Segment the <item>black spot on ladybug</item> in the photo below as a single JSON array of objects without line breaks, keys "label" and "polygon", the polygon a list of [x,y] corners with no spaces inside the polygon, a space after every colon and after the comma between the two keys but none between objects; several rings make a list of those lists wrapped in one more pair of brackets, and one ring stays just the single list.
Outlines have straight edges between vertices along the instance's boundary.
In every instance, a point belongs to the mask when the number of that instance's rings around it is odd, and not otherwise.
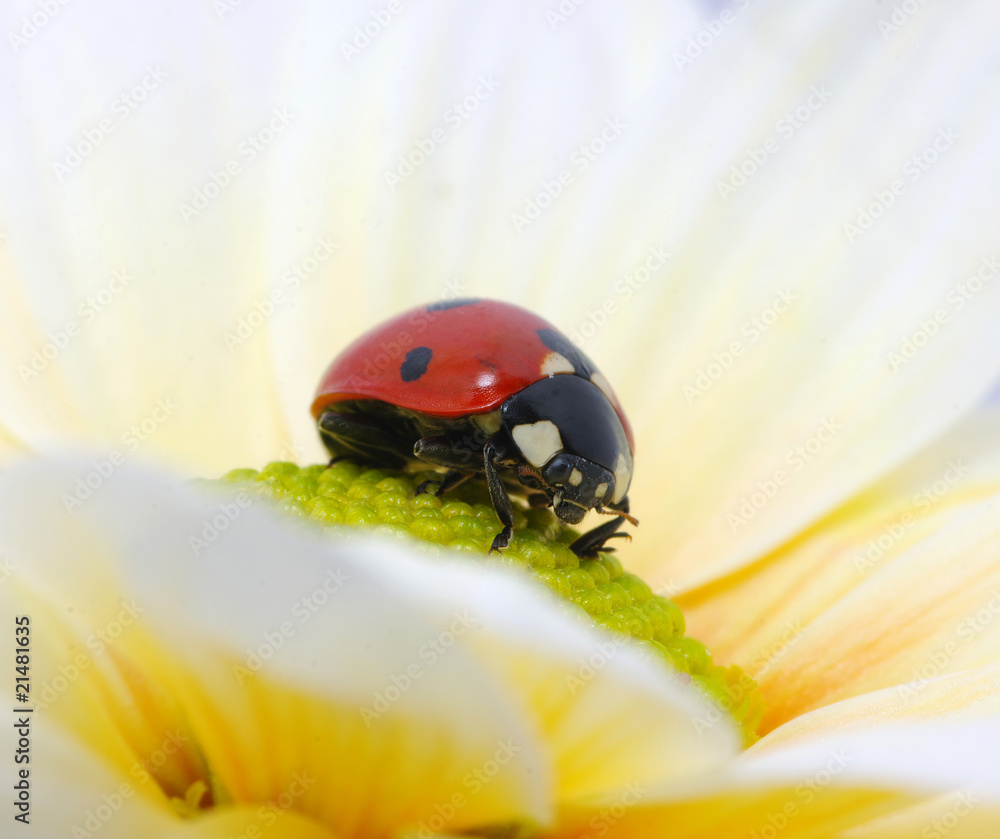
[{"label": "black spot on ladybug", "polygon": [[430,313],[443,311],[480,302],[481,298],[459,298],[452,300],[444,300],[435,302],[430,304],[426,307],[426,311]]},{"label": "black spot on ladybug", "polygon": [[558,331],[548,328],[536,330],[539,338],[548,349],[564,356],[573,366],[576,375],[586,378],[590,378],[596,367],[571,341]]},{"label": "black spot on ladybug", "polygon": [[403,381],[408,382],[414,381],[420,378],[426,371],[428,364],[432,357],[433,353],[429,347],[421,346],[408,351],[400,368],[400,373]]}]

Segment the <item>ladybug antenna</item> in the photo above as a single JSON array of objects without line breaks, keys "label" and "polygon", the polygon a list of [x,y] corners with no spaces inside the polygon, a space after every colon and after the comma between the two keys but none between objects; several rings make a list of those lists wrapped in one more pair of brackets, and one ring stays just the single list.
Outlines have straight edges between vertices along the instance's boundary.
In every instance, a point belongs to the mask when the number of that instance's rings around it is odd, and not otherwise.
[{"label": "ladybug antenna", "polygon": [[611,515],[617,516],[626,520],[634,526],[638,526],[638,520],[632,516],[625,512],[614,510],[607,510],[597,506],[595,509],[598,514]]}]

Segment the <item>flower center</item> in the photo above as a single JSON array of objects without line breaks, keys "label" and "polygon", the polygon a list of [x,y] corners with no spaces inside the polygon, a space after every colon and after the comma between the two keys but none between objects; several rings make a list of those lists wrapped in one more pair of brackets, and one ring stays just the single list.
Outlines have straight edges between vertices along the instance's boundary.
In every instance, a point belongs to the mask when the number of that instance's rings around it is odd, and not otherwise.
[{"label": "flower center", "polygon": [[201,809],[210,809],[214,804],[208,784],[203,780],[198,780],[190,785],[182,798],[176,796],[169,799],[175,812],[182,817],[187,818],[195,817]]},{"label": "flower center", "polygon": [[115,721],[119,733],[130,746],[135,760],[129,771],[129,777],[143,783],[152,782],[160,788],[176,813],[184,817],[192,817],[229,799],[227,794],[217,783],[174,695],[161,681],[170,681],[167,661],[155,646],[136,641],[138,647],[129,654],[122,650],[109,649],[115,668],[115,683],[126,690],[128,702],[116,706]]},{"label": "flower center", "polygon": [[287,462],[273,462],[261,470],[235,469],[216,481],[203,481],[208,487],[226,488],[273,501],[280,511],[336,531],[343,527],[366,528],[375,534],[417,539],[480,557],[480,561],[524,568],[556,594],[577,606],[596,627],[621,635],[670,664],[684,680],[693,684],[740,725],[746,746],[754,742],[765,704],[755,682],[734,664],[727,667],[714,664],[710,651],[696,639],[686,636],[684,616],[675,602],[654,593],[643,580],[625,571],[615,555],[603,551],[594,559],[580,559],[569,547],[580,534],[558,521],[548,509],[526,508],[515,503],[513,539],[501,555],[488,553],[494,534],[501,528],[483,481],[469,481],[448,491],[444,498],[415,492],[421,482],[439,477],[436,473],[367,469],[348,461],[303,467]]}]

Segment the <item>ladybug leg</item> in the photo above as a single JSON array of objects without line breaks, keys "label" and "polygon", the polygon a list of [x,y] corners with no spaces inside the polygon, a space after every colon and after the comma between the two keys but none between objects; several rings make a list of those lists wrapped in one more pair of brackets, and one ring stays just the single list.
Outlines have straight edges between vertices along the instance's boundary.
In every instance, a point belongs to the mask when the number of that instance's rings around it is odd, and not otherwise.
[{"label": "ladybug leg", "polygon": [[428,480],[421,483],[418,487],[416,493],[419,495],[430,491],[431,486],[438,486],[434,493],[436,497],[440,497],[448,490],[459,485],[471,477],[470,474],[452,470],[447,473],[442,480]]},{"label": "ladybug leg", "polygon": [[442,436],[420,438],[413,446],[413,455],[421,460],[450,469],[442,480],[428,480],[420,484],[417,489],[417,494],[429,492],[431,487],[436,485],[435,495],[440,498],[443,493],[465,481],[478,469],[478,453],[469,449],[462,438]]},{"label": "ladybug leg", "polygon": [[[617,532],[625,520],[617,517],[583,534],[569,546],[578,557],[593,557],[604,548],[605,543],[612,538],[631,538],[628,534]],[[627,496],[622,501],[618,508],[623,512],[628,513],[630,509]]]},{"label": "ladybug leg", "polygon": [[368,418],[361,415],[344,413],[328,410],[319,417],[318,425],[322,439],[332,456],[330,464],[346,457],[359,457],[386,467],[400,469],[406,466],[409,445]]},{"label": "ladybug leg", "polygon": [[[592,558],[596,556],[598,551],[604,553],[615,553],[616,548],[610,546],[609,548],[606,543],[593,551],[593,553],[581,555],[581,558]],[[623,538],[629,541],[632,539],[631,535],[627,533],[618,531],[607,537],[608,542],[609,540],[615,538]]]},{"label": "ladybug leg", "polygon": [[435,465],[444,467],[450,470],[468,475],[479,471],[482,446],[481,440],[476,448],[469,447],[476,442],[461,437],[436,436],[420,438],[413,446],[413,456]]},{"label": "ladybug leg", "polygon": [[507,547],[513,534],[513,511],[507,491],[497,473],[494,461],[500,457],[499,452],[491,439],[484,448],[485,470],[490,496],[495,510],[501,522],[504,526],[501,532],[495,536],[491,545],[490,553]]}]

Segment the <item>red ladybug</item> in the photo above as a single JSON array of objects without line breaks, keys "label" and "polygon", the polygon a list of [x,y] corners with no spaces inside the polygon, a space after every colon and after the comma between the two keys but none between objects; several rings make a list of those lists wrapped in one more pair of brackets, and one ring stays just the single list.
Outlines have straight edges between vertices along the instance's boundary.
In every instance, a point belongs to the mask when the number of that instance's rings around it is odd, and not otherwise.
[{"label": "red ladybug", "polygon": [[389,468],[402,468],[414,459],[449,469],[440,481],[426,481],[417,492],[436,486],[437,496],[476,474],[485,473],[491,499],[504,528],[492,541],[491,551],[507,547],[513,533],[513,519],[508,490],[533,490],[528,499],[533,506],[552,506],[559,520],[577,525],[591,509],[617,517],[579,537],[571,547],[579,556],[592,556],[618,534],[623,518],[631,521],[627,494],[632,476],[634,444],[629,424],[610,386],[591,361],[547,321],[519,307],[504,302],[475,299],[458,299],[417,307],[386,322],[357,339],[334,360],[322,378],[312,408],[322,439],[334,458],[356,456]]}]

